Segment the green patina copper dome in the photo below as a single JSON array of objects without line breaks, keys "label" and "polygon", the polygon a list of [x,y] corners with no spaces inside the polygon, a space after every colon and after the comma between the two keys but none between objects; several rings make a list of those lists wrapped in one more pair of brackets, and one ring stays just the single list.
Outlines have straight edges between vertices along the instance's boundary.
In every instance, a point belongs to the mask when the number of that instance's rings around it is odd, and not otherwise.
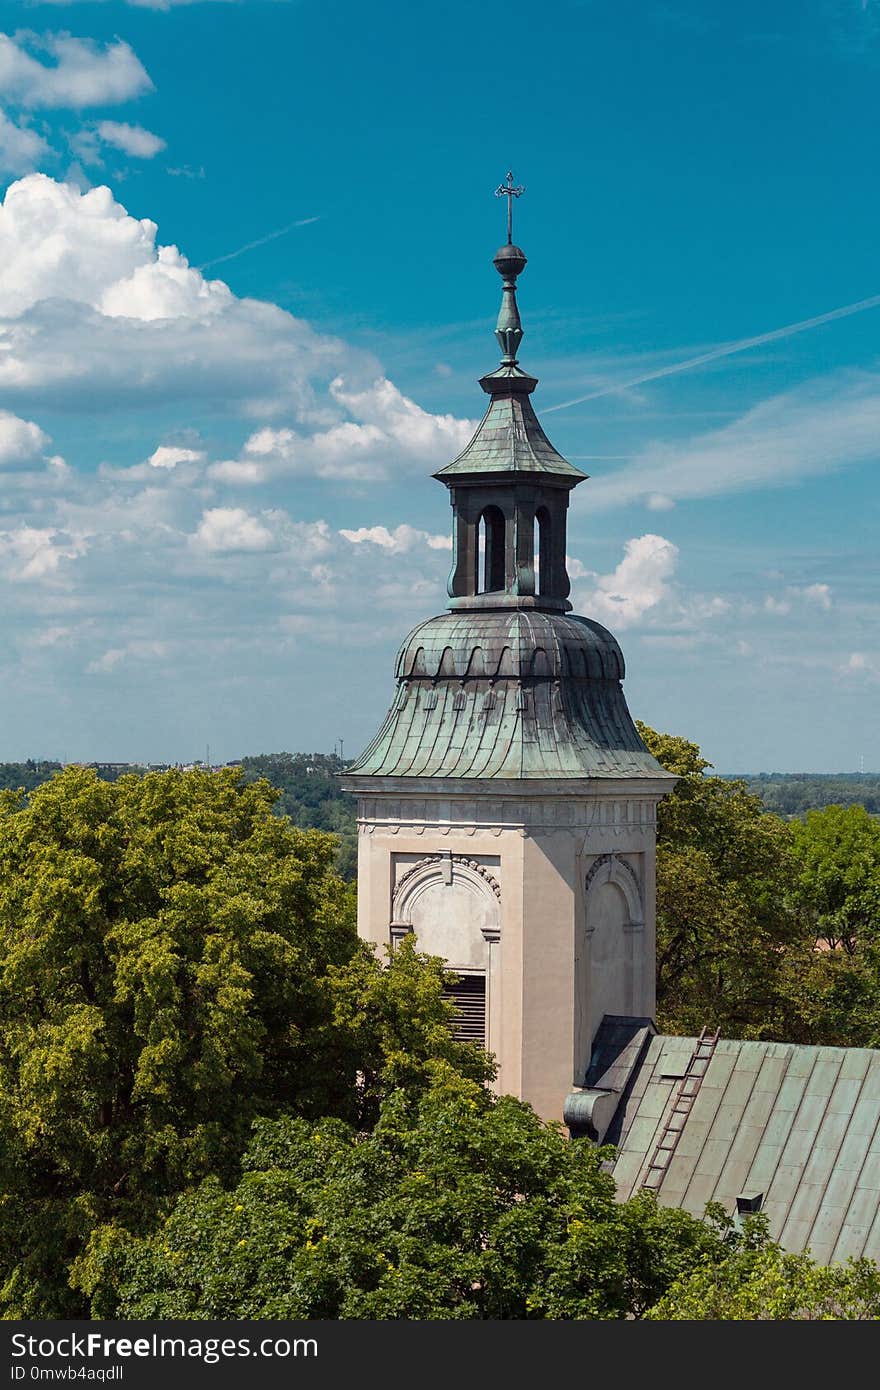
[{"label": "green patina copper dome", "polygon": [[530,611],[490,611],[445,613],[420,624],[407,636],[396,658],[397,695],[376,737],[348,774],[364,776],[549,779],[658,777],[666,775],[642,743],[628,710],[621,686],[625,663],[618,643],[603,626],[586,618]]},{"label": "green patina copper dome", "polygon": [[537,611],[483,611],[448,612],[422,622],[407,636],[398,653],[396,668],[397,680],[462,678],[569,679],[623,680],[625,672],[623,654],[614,636],[597,622],[582,617],[553,615]]}]

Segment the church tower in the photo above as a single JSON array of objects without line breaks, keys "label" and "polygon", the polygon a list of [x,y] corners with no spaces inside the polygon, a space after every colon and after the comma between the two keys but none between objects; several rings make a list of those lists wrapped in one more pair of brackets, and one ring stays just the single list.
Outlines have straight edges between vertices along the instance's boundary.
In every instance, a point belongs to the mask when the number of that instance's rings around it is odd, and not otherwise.
[{"label": "church tower", "polygon": [[462,1036],[476,1038],[497,1056],[499,1091],[520,1096],[547,1119],[561,1119],[567,1093],[584,1085],[593,1040],[604,1015],[652,1017],[655,1009],[655,850],[657,801],[675,782],[646,750],[631,719],[621,687],[625,662],[615,637],[593,619],[572,615],[565,553],[569,493],[587,477],[558,453],[545,435],[531,403],[537,381],[518,365],[522,331],[516,285],[527,259],[510,234],[512,201],[519,193],[510,177],[498,192],[508,197],[508,239],[493,258],[503,285],[496,335],[502,354],[500,366],[479,381],[490,405],[465,451],[435,475],[449,490],[453,515],[453,554],[447,611],[419,624],[404,641],[396,658],[396,695],[382,726],[343,782],[358,798],[358,932],[381,950],[412,933],[419,949],[444,958],[460,980],[454,987]]}]

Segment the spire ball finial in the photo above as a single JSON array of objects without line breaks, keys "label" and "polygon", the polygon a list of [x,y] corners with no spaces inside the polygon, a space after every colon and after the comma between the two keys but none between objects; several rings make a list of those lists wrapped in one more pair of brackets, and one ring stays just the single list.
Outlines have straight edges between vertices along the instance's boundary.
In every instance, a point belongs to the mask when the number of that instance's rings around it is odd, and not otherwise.
[{"label": "spire ball finial", "polygon": [[521,196],[525,190],[524,186],[514,186],[514,180],[512,171],[508,171],[506,184],[501,184],[495,191],[495,197],[506,197],[508,201],[507,208],[507,241],[508,245],[512,244],[512,213],[513,199]]}]

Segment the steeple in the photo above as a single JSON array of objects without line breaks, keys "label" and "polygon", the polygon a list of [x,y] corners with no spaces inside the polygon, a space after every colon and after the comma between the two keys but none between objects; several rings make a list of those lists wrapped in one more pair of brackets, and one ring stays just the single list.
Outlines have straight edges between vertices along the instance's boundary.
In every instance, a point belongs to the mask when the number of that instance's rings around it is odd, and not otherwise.
[{"label": "steeple", "polygon": [[523,330],[517,303],[517,281],[527,261],[512,235],[512,202],[521,195],[511,176],[497,192],[508,199],[508,239],[493,258],[504,288],[496,329],[502,362],[480,382],[491,401],[485,417],[461,456],[436,475],[449,488],[454,517],[454,553],[449,608],[413,627],[398,651],[394,700],[373,740],[345,774],[344,786],[358,796],[358,934],[381,949],[412,936],[418,949],[445,959],[454,977],[447,989],[459,1009],[461,1036],[483,1041],[498,1060],[498,1089],[525,1099],[546,1119],[559,1119],[572,1086],[585,1087],[589,1123],[617,1103],[592,1085],[591,1047],[603,1018],[647,1020],[654,1014],[655,807],[675,779],[660,767],[638,735],[623,694],[624,662],[619,644],[599,622],[570,613],[564,537],[569,493],[585,476],[554,449],[540,427],[529,399],[538,382],[518,365]]},{"label": "steeple", "polygon": [[449,487],[453,516],[453,563],[448,586],[451,608],[510,608],[568,612],[570,585],[566,569],[566,515],[570,490],[588,476],[559,455],[543,431],[529,399],[538,381],[519,367],[518,352],[524,335],[517,300],[517,280],[527,263],[524,251],[512,241],[512,204],[525,190],[514,186],[512,172],[496,191],[496,196],[506,196],[508,239],[492,260],[502,279],[502,298],[495,333],[502,355],[500,367],[480,379],[480,386],[490,397],[490,404],[471,441],[453,462],[433,475]]}]

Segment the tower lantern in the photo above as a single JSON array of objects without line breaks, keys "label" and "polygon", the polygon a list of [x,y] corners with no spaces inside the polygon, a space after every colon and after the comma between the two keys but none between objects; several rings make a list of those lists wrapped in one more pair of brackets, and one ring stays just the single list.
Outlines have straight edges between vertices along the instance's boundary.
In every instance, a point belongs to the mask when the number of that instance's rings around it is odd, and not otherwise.
[{"label": "tower lantern", "polygon": [[652,1017],[654,1010],[656,803],[674,782],[643,746],[621,691],[624,661],[616,639],[596,621],[572,615],[565,557],[569,493],[587,476],[561,456],[544,433],[530,401],[538,382],[518,365],[523,332],[516,295],[526,256],[512,240],[513,175],[497,193],[508,197],[508,240],[493,257],[503,285],[496,335],[503,356],[499,368],[479,380],[490,404],[471,441],[456,459],[434,475],[448,487],[453,513],[453,558],[447,611],[416,626],[398,651],[396,696],[376,736],[344,777],[359,799],[358,932],[379,947],[392,946],[412,932],[419,948],[449,962],[462,1034],[482,1041],[499,1060],[498,1088],[528,1100],[547,1118],[561,1119],[566,1095],[585,1081],[593,1039],[604,1015]]}]

